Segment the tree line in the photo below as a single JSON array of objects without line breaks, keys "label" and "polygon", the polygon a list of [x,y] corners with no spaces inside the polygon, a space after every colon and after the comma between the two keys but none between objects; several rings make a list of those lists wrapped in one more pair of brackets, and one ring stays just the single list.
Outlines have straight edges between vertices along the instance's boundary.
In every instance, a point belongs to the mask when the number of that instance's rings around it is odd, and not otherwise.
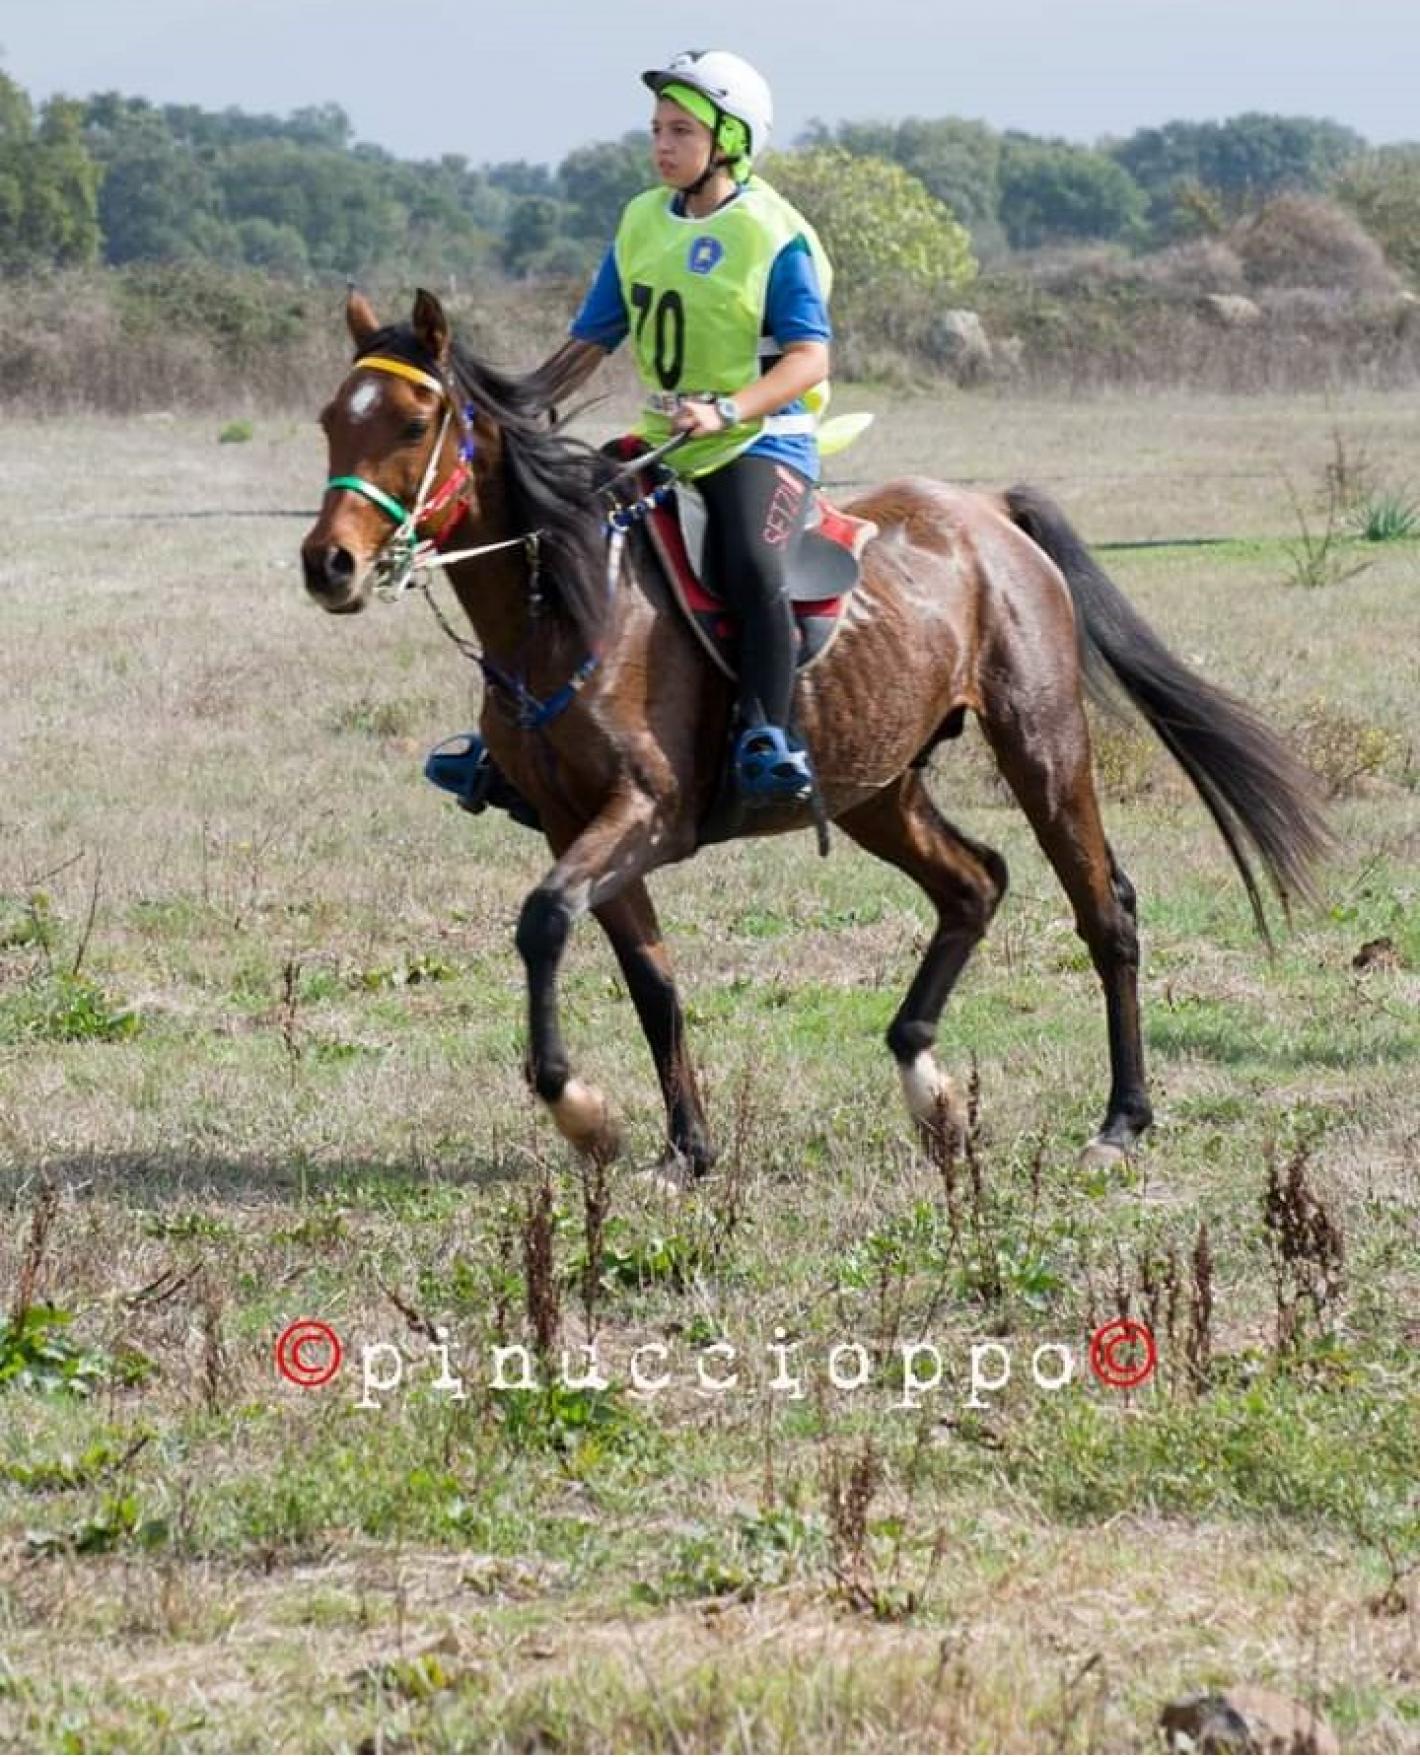
[{"label": "tree line", "polygon": [[[34,104],[18,85],[0,72],[0,271],[12,274],[65,265],[198,262],[261,270],[288,278],[418,271],[429,279],[497,270],[514,277],[585,274],[605,246],[624,202],[650,182],[644,131],[579,147],[554,167],[524,161],[473,166],[461,154],[414,162],[353,139],[350,119],[338,105],[311,106],[282,117],[150,102],[113,93]],[[954,264],[946,278],[963,278],[974,258],[994,261],[1046,246],[1108,241],[1138,252],[1218,232],[1282,191],[1331,193],[1350,206],[1403,272],[1420,272],[1420,145],[1372,150],[1357,132],[1327,119],[1248,114],[1221,122],[1174,121],[1089,147],[953,118],[812,124],[793,150],[774,161],[785,185],[810,192],[827,227],[900,258]],[[897,239],[898,220],[914,229]]]}]

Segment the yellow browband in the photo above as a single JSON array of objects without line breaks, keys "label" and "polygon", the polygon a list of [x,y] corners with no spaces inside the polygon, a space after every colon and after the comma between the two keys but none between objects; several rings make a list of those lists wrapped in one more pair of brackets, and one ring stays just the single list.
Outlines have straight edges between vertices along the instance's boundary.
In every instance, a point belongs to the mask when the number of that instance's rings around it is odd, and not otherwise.
[{"label": "yellow browband", "polygon": [[403,378],[432,391],[442,397],[446,395],[445,387],[438,379],[419,368],[395,358],[380,356],[370,356],[355,361],[355,370],[367,369],[383,371]]}]

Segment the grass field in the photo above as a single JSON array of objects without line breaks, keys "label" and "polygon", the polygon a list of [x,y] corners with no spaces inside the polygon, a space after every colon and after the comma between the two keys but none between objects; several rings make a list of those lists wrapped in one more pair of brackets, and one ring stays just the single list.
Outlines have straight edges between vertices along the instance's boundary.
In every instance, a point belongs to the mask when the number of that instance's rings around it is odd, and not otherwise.
[{"label": "grass field", "polygon": [[[973,735],[938,753],[933,788],[954,819],[1007,855],[1014,888],[944,1021],[943,1058],[980,1088],[971,1154],[944,1166],[916,1152],[882,1036],[930,928],[913,889],[838,839],[826,863],[804,838],[715,850],[652,881],[686,996],[723,1162],[701,1196],[678,1202],[635,1177],[658,1153],[661,1116],[650,1065],[610,957],[589,923],[569,952],[563,992],[573,1059],[625,1113],[629,1152],[603,1190],[580,1174],[523,1090],[515,910],[544,865],[538,840],[505,821],[468,820],[418,779],[424,748],[475,719],[470,674],[418,603],[332,620],[303,600],[295,550],[325,470],[314,424],[258,419],[250,444],[217,445],[220,420],[9,422],[0,431],[7,534],[0,570],[0,1298],[0,1612],[0,1746],[66,1749],[1158,1749],[1158,1710],[1183,1691],[1247,1678],[1317,1706],[1352,1749],[1413,1750],[1420,1726],[1420,543],[1342,544],[1319,564],[1334,584],[1299,585],[1298,520],[1343,450],[1347,491],[1404,486],[1415,459],[1412,399],[1015,402],[958,397],[898,401],[837,473],[1032,480],[1052,491],[1175,649],[1283,727],[1329,781],[1342,853],[1269,962],[1209,820],[1152,742],[1102,726],[1098,754],[1111,833],[1141,895],[1144,1018],[1159,1125],[1132,1166],[1085,1176],[1074,1163],[1106,1096],[1103,1006],[1062,897]],[[536,1337],[573,1350],[595,1333],[609,1386],[491,1389],[490,1348]],[[1135,1392],[1102,1387],[1080,1360],[1094,1327],[1126,1310],[1158,1334],[1159,1372]],[[334,1383],[299,1390],[274,1370],[275,1337],[297,1317],[327,1320],[347,1349]],[[1011,1380],[971,1404],[972,1348],[1011,1351]],[[628,1383],[632,1349],[660,1343],[670,1384],[642,1397]],[[696,1366],[715,1343],[737,1350],[738,1386],[702,1391]],[[1075,1350],[1073,1382],[1051,1391],[1031,1378],[1036,1348]],[[829,1350],[858,1342],[868,1383],[835,1387]],[[364,1346],[376,1375],[404,1380],[359,1409]],[[453,1369],[437,1384],[436,1324]]]}]

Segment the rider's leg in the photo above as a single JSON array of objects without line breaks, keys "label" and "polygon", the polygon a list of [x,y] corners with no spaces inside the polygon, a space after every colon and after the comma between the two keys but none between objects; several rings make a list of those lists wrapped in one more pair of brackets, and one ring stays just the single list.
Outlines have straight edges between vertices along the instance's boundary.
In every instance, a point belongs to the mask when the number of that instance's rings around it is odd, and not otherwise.
[{"label": "rider's leg", "polygon": [[739,713],[743,731],[739,747],[739,779],[747,792],[770,798],[805,796],[812,779],[806,756],[785,737],[790,717],[798,637],[787,594],[787,567],[810,510],[811,483],[800,473],[772,458],[745,455],[698,481],[709,516],[707,551],[709,582],[741,619]]}]

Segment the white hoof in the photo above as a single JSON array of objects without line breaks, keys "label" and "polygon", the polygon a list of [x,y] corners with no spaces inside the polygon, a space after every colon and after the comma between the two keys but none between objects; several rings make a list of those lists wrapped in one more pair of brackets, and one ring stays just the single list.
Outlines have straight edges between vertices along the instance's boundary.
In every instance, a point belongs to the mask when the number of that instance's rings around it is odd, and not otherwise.
[{"label": "white hoof", "polygon": [[899,1064],[898,1069],[909,1114],[920,1129],[935,1137],[945,1134],[959,1139],[964,1135],[967,1119],[964,1105],[952,1082],[930,1051],[921,1051],[910,1064]]},{"label": "white hoof", "polygon": [[619,1135],[605,1097],[596,1088],[576,1079],[569,1079],[560,1096],[549,1105],[555,1123],[559,1131],[579,1153],[604,1160],[614,1158],[619,1147]]},{"label": "white hoof", "polygon": [[1126,1162],[1129,1156],[1126,1149],[1097,1137],[1081,1151],[1078,1162],[1079,1168],[1086,1171],[1112,1168]]},{"label": "white hoof", "polygon": [[701,1180],[696,1177],[688,1160],[680,1154],[668,1153],[655,1164],[637,1173],[634,1181],[650,1195],[680,1199],[693,1194],[699,1187]]}]

